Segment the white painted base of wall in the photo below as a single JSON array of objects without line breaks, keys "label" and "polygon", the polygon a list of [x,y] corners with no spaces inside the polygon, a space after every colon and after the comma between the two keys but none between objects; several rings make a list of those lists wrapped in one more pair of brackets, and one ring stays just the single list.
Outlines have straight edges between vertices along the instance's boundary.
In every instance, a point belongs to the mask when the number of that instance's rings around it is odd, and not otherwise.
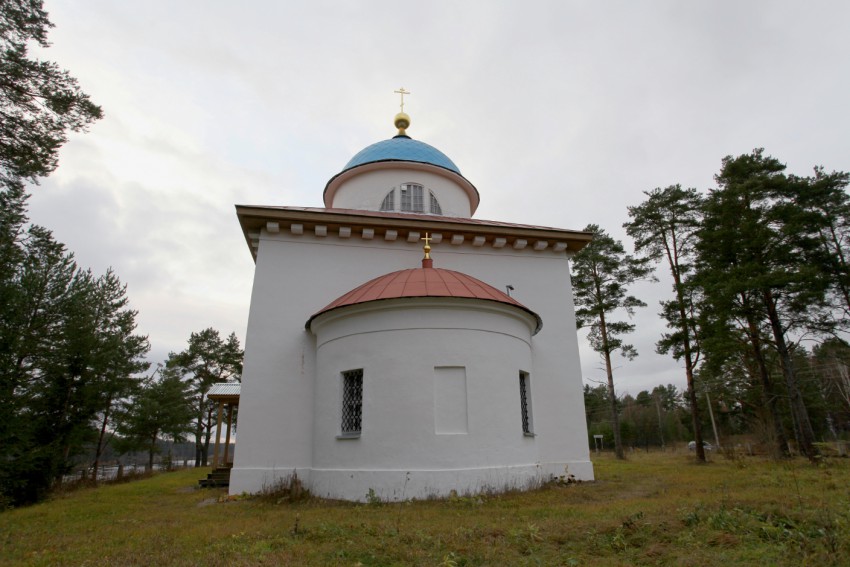
[{"label": "white painted base of wall", "polygon": [[[373,497],[386,502],[392,502],[413,499],[442,498],[455,494],[460,495],[530,489],[555,479],[572,475],[576,481],[593,481],[593,469],[591,461],[578,462],[537,464],[501,467],[431,470],[357,470],[331,469],[300,469],[295,472],[302,483],[313,495],[325,498],[364,502]],[[248,469],[233,469],[231,476],[230,494],[257,493],[291,477],[293,470],[265,469],[258,468]]]},{"label": "white painted base of wall", "polygon": [[592,461],[587,461],[580,461],[552,463],[541,463],[540,465],[542,472],[548,480],[564,477],[565,481],[571,475],[575,481],[591,481],[595,480]]},{"label": "white painted base of wall", "polygon": [[311,469],[307,468],[287,469],[268,467],[234,467],[231,471],[229,490],[229,495],[250,494],[255,494],[270,490],[274,490],[277,484],[289,481],[294,471],[303,486],[309,486]]}]

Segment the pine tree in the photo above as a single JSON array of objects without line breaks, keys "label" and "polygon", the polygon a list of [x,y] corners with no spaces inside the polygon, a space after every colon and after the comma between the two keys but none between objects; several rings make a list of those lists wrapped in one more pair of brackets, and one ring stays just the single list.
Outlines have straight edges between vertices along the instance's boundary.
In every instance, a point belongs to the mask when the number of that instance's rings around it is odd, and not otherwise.
[{"label": "pine tree", "polygon": [[850,174],[843,172],[826,173],[822,167],[816,167],[814,176],[800,181],[804,184],[805,189],[797,194],[797,204],[813,214],[818,225],[818,234],[823,253],[820,257],[822,269],[829,279],[833,299],[832,303],[842,314],[841,321],[845,327],[850,323],[850,196],[847,192],[847,188],[850,183]]},{"label": "pine tree", "polygon": [[646,193],[647,199],[639,205],[627,209],[632,220],[624,225],[629,235],[635,239],[635,250],[656,262],[666,260],[673,280],[674,299],[661,302],[663,315],[671,332],[665,333],[656,345],[659,354],[671,353],[675,359],[684,361],[695,444],[695,451],[698,461],[705,462],[702,431],[695,386],[695,371],[700,359],[699,333],[697,325],[695,297],[700,291],[691,278],[694,255],[694,243],[701,220],[703,198],[694,188],[683,190],[679,184],[662,189],[658,188]]},{"label": "pine tree", "polygon": [[38,177],[46,176],[57,167],[59,148],[66,142],[69,131],[81,131],[94,121],[102,117],[102,112],[79,87],[75,78],[52,62],[30,59],[28,52],[28,43],[33,42],[48,48],[47,33],[51,24],[40,0],[4,0],[0,5],[0,119],[0,188],[4,189],[22,182],[36,182]]},{"label": "pine tree", "polygon": [[620,424],[613,378],[612,354],[619,351],[621,355],[630,360],[637,356],[637,352],[632,345],[624,343],[621,336],[635,331],[634,323],[612,320],[616,311],[623,311],[631,317],[636,307],[645,307],[645,303],[633,296],[627,294],[627,287],[637,281],[651,277],[651,270],[646,259],[639,259],[625,253],[623,246],[598,226],[592,224],[583,229],[594,234],[592,242],[575,255],[572,262],[572,280],[578,328],[589,327],[588,337],[592,348],[601,355],[605,365],[616,456],[621,459],[625,458],[620,431]]},{"label": "pine tree", "polygon": [[[58,151],[71,131],[80,131],[102,116],[101,109],[92,103],[73,77],[52,62],[30,59],[27,49],[30,41],[47,48],[47,31],[52,26],[40,0],[11,0],[0,2],[0,215],[0,397],[5,403],[0,423],[0,446],[5,451],[0,462],[0,507],[38,501],[64,472],[91,432],[90,423],[103,401],[100,388],[106,375],[135,357],[147,340],[128,340],[123,346],[109,349],[103,343],[114,331],[97,317],[97,311],[105,307],[98,295],[99,280],[78,268],[72,255],[45,228],[27,225],[25,183],[34,183],[57,168]],[[122,327],[132,328],[135,313],[124,310]]]},{"label": "pine tree", "polygon": [[706,312],[715,318],[714,329],[728,327],[732,320],[740,321],[761,367],[766,398],[774,398],[764,365],[763,344],[768,337],[778,356],[792,413],[795,435],[802,452],[813,460],[816,456],[813,430],[799,384],[793,357],[790,336],[795,330],[819,330],[828,327],[825,297],[828,281],[822,269],[822,248],[819,237],[820,219],[799,204],[808,184],[784,174],[785,165],[757,149],[750,154],[724,158],[722,170],[716,177],[718,189],[711,192],[705,207],[705,214],[697,245],[699,256],[699,277],[706,299]]},{"label": "pine tree", "polygon": [[212,425],[212,406],[207,402],[206,393],[216,383],[241,380],[243,352],[236,337],[233,333],[223,340],[218,331],[210,327],[197,333],[191,333],[186,350],[178,353],[170,352],[166,365],[167,369],[178,373],[190,382],[195,411],[196,466],[206,466],[208,457]]},{"label": "pine tree", "polygon": [[178,373],[165,371],[155,373],[143,382],[140,388],[117,421],[117,430],[121,440],[116,445],[120,453],[143,450],[148,453],[148,470],[152,469],[159,442],[166,439],[175,442],[185,441],[186,435],[192,431],[193,409],[189,384],[183,381]]}]

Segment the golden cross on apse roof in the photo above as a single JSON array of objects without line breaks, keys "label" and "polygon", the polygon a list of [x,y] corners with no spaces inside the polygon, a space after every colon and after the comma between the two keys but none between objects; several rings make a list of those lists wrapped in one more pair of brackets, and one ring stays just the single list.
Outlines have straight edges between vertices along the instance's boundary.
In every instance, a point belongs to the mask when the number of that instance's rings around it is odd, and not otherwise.
[{"label": "golden cross on apse roof", "polygon": [[425,254],[424,259],[430,259],[430,249],[431,251],[430,241],[433,239],[430,237],[426,231],[424,239],[423,237],[419,239],[425,241],[424,252]]}]

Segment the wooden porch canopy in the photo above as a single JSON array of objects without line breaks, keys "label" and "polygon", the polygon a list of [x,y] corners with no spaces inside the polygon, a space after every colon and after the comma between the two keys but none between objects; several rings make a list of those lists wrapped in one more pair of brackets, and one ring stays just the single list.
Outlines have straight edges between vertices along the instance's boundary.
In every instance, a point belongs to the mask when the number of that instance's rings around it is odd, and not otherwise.
[{"label": "wooden porch canopy", "polygon": [[221,431],[224,409],[226,408],[227,419],[226,426],[226,437],[222,465],[228,466],[229,462],[229,450],[234,411],[238,407],[241,388],[241,384],[237,383],[218,383],[213,385],[207,394],[207,398],[217,403],[217,421],[214,450],[212,462],[212,466],[215,470],[219,465],[219,456]]}]

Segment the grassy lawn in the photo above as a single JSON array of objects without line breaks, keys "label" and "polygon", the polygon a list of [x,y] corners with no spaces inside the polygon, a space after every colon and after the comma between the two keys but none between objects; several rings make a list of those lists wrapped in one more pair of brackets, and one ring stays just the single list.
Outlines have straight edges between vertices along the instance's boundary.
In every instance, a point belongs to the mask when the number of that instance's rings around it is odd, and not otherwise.
[{"label": "grassy lawn", "polygon": [[850,459],[832,459],[817,467],[801,460],[777,463],[754,458],[731,461],[715,455],[707,466],[694,465],[686,453],[640,453],[621,463],[607,455],[594,458],[597,482],[550,486],[531,493],[394,504],[352,504],[306,499],[295,503],[271,497],[228,500],[222,490],[195,490],[196,481],[208,471],[192,470],[162,474],[146,480],[67,493],[41,505],[0,513],[0,565],[457,565],[835,565],[850,565]]}]

